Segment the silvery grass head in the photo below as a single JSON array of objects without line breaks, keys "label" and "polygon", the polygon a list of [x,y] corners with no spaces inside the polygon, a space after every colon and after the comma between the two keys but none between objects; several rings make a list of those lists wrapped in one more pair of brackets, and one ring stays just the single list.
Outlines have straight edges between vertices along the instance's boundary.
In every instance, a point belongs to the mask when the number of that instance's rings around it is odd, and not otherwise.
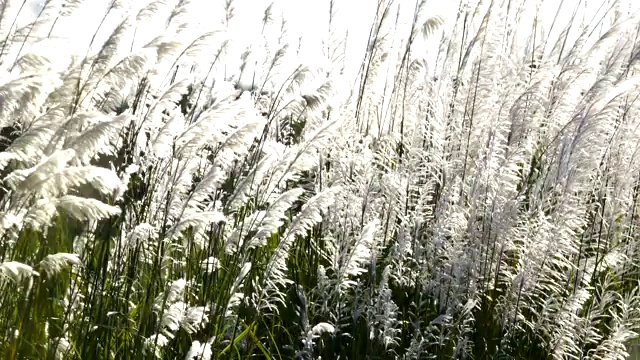
[{"label": "silvery grass head", "polygon": [[[536,2],[462,2],[444,18],[432,13],[429,0],[406,3],[381,0],[358,9],[372,19],[362,57],[348,59],[350,37],[339,20],[352,15],[346,2],[326,1],[321,42],[299,37],[287,24],[294,20],[285,1],[248,5],[240,0],[209,4],[202,1],[106,1],[82,47],[59,51],[73,23],[90,5],[81,1],[46,0],[30,24],[12,20],[28,7],[19,1],[0,2],[0,125],[1,129],[0,280],[0,350],[6,358],[293,358],[625,358],[637,334],[640,302],[636,264],[637,183],[637,25],[624,3],[613,1],[592,13],[579,6],[547,23],[542,12],[550,5]],[[361,66],[357,76],[349,79],[350,60]],[[310,47],[321,60],[305,61]]]}]

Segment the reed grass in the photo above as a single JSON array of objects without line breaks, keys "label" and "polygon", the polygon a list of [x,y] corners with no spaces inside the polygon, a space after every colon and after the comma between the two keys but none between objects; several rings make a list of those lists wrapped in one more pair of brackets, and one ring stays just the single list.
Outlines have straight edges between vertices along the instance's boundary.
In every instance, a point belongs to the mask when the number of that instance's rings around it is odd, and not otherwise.
[{"label": "reed grass", "polygon": [[[204,7],[196,1],[111,1],[96,31],[112,31],[103,42],[94,34],[88,49],[63,55],[53,31],[81,6],[80,0],[48,0],[32,24],[15,26],[23,1],[0,1],[0,177],[0,352],[5,359],[586,359],[624,359],[630,357],[640,329],[638,201],[640,194],[638,36],[637,13],[630,12],[623,1],[605,1],[592,18],[581,16],[582,3],[574,6],[572,17],[544,20],[537,1],[461,1],[452,18],[432,14],[429,1],[378,0],[362,59],[345,58],[349,38],[339,23],[341,2],[329,0],[322,61],[307,64],[278,2],[266,5],[255,37],[240,37],[247,8],[229,0],[217,5],[209,20],[197,22]],[[146,44],[135,40],[161,18],[167,25]],[[349,61],[363,64],[356,76],[345,71]]]}]

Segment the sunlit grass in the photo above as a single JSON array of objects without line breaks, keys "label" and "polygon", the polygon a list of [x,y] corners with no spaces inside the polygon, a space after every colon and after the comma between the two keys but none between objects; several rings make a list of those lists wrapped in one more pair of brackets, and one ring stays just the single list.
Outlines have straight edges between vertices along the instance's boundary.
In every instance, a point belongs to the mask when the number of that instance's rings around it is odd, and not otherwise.
[{"label": "sunlit grass", "polygon": [[588,17],[578,4],[572,16],[558,16],[551,27],[530,1],[469,3],[443,18],[434,14],[429,2],[380,1],[371,11],[373,22],[354,25],[370,30],[367,43],[355,44],[344,28],[345,4],[328,2],[323,33],[300,39],[288,24],[284,2],[250,9],[232,0],[215,4],[210,20],[196,1],[111,3],[86,35],[90,47],[63,51],[51,28],[71,26],[74,1],[51,0],[31,27],[7,27],[21,6],[0,14],[3,49],[0,59],[0,177],[0,351],[6,359],[318,359],[566,359],[623,359],[637,339],[640,322],[637,215],[640,166],[638,125],[637,22],[621,3],[611,1]]}]

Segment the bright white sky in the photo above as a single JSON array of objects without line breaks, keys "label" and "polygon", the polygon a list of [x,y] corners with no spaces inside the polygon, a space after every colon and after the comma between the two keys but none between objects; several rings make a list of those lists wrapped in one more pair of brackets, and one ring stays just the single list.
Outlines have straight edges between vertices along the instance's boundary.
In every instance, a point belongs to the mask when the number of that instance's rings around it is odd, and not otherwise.
[{"label": "bright white sky", "polygon": [[[275,15],[282,14],[287,21],[292,38],[302,37],[303,51],[307,53],[310,59],[319,59],[317,43],[326,33],[329,0],[276,0]],[[347,58],[354,60],[353,66],[357,67],[361,60],[360,54],[366,46],[368,34],[378,0],[336,0],[338,9],[335,24],[342,29],[341,33],[349,33],[347,52]],[[107,4],[112,0],[84,0],[84,6],[68,21],[57,23],[54,35],[70,39],[70,44],[86,50],[86,45],[93,34],[104,14],[104,7],[98,4]],[[566,23],[577,3],[582,12],[577,18],[590,20],[598,11],[604,3],[610,4],[613,0],[545,0],[540,10],[540,17],[550,24],[558,9],[559,4],[564,4],[560,10],[558,22],[553,32],[557,34]],[[263,11],[273,0],[233,0],[236,11],[236,25],[240,28],[232,30],[234,35],[245,34],[245,39],[237,39],[238,43],[250,43],[260,31]],[[460,0],[427,0],[428,17],[438,15],[453,23]],[[212,14],[218,13],[224,4],[224,0],[200,0],[204,9],[202,21],[211,21]],[[417,0],[394,0],[400,7],[403,15],[401,22],[409,26]],[[38,13],[41,0],[27,0],[27,10],[19,21],[24,23]],[[163,33],[162,22],[158,22],[155,28],[150,27],[147,34],[135,34],[141,43]],[[105,38],[118,20],[112,16],[103,27],[105,29],[95,42],[97,47],[102,45],[101,39]],[[440,35],[432,37],[431,41],[420,47],[420,51],[435,53]],[[632,0],[619,0],[620,4],[626,7],[632,4],[638,9],[640,1]],[[135,0],[123,0],[126,3]],[[526,1],[530,4],[535,1]]]}]

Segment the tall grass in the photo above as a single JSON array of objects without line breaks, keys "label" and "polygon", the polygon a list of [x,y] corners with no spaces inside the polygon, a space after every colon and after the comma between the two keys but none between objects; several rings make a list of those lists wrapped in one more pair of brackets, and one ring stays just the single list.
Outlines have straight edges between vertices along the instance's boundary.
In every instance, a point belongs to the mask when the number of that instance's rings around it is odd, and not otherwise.
[{"label": "tall grass", "polygon": [[[229,0],[216,5],[212,18],[195,26],[192,20],[204,11],[195,1],[110,2],[101,25],[116,18],[117,25],[101,46],[60,56],[60,41],[50,34],[55,25],[66,21],[81,1],[47,0],[36,21],[25,27],[14,26],[21,1],[0,1],[0,125],[1,130],[0,271],[0,352],[5,359],[362,359],[625,359],[640,330],[639,246],[640,132],[637,17],[619,1],[606,1],[594,17],[581,20],[579,3],[572,18],[544,22],[536,1],[461,1],[455,17],[445,20],[429,12],[429,1],[379,0],[358,75],[350,79],[344,50],[348,40],[335,21],[341,2],[328,0],[328,30],[321,48],[326,60],[307,65],[276,3],[266,7],[252,45],[239,42],[239,15],[246,9]],[[166,19],[165,32],[140,46],[135,39],[156,19]],[[408,6],[412,20],[402,26]],[[561,28],[557,39],[548,35]]]}]

